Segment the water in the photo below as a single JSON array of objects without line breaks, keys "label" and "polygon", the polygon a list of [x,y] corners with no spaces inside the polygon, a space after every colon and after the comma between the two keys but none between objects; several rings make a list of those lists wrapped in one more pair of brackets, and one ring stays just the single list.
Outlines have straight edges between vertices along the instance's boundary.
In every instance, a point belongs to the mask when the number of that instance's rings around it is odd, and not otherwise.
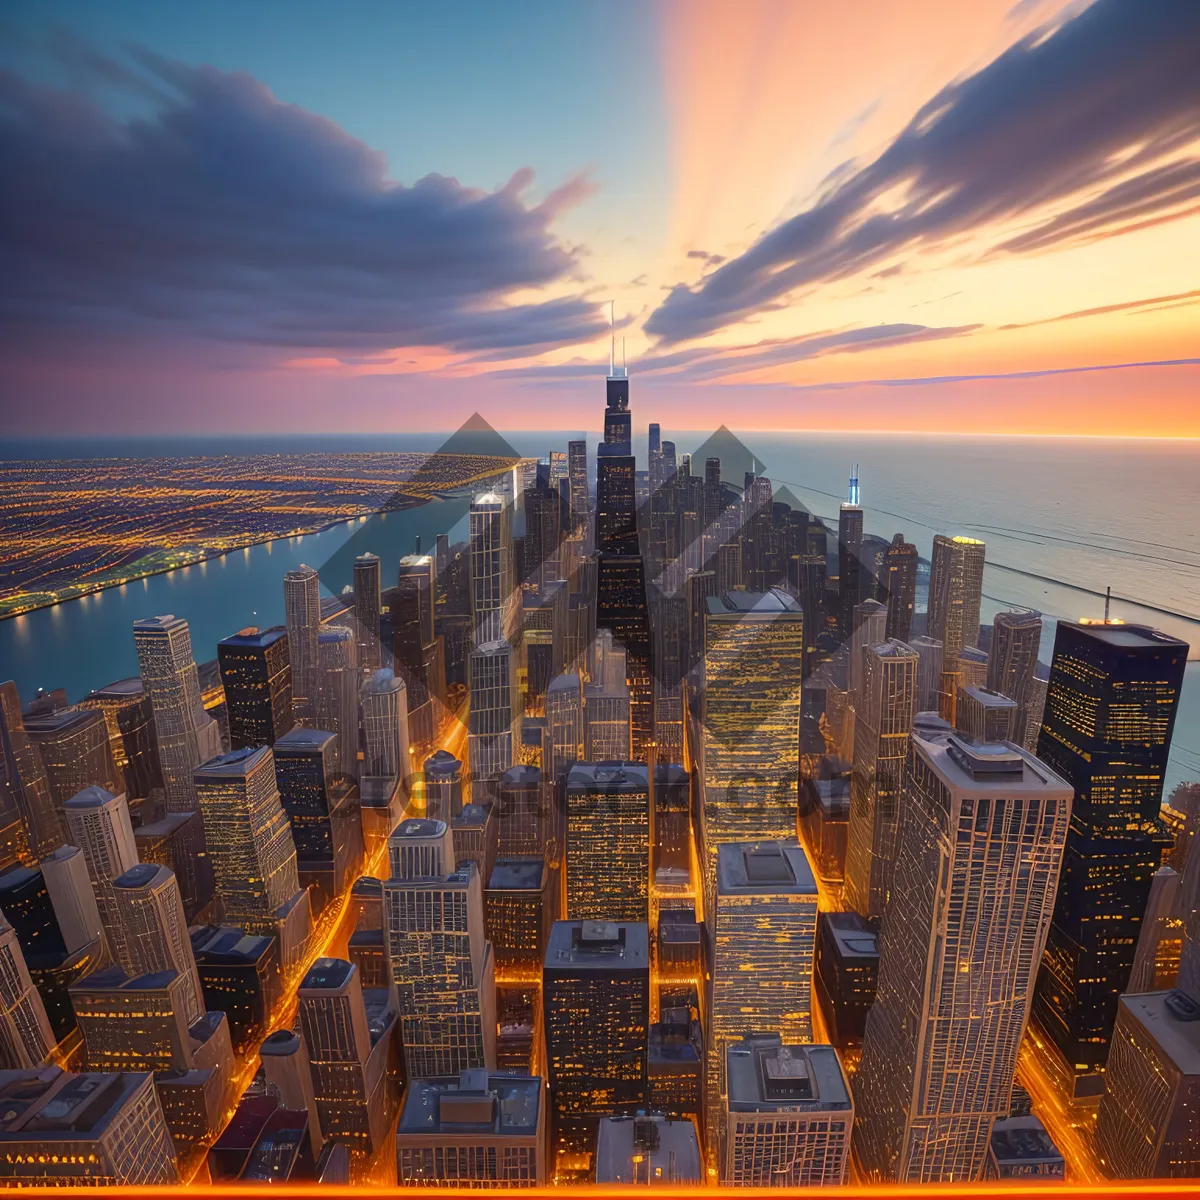
[{"label": "water", "polygon": [[[748,433],[740,439],[762,472],[817,513],[834,522],[852,461],[858,461],[866,531],[885,537],[902,530],[927,558],[934,532],[969,534],[987,542],[983,619],[1016,605],[1037,608],[1051,618],[1102,614],[1104,590],[1112,586],[1112,615],[1156,626],[1189,642],[1194,660],[1200,657],[1200,443],[877,435]],[[418,532],[426,549],[439,531],[465,537],[465,503],[449,501],[342,525],[308,536],[277,541],[0,622],[0,679],[13,678],[26,698],[39,687],[65,687],[72,698],[137,670],[130,625],[141,616],[172,612],[189,620],[197,661],[214,658],[217,640],[248,624],[264,626],[283,622],[282,576],[301,562],[323,568],[322,585],[334,593],[350,582],[350,561],[365,548],[381,554],[388,583],[400,556],[411,551]],[[275,441],[223,438],[72,443],[40,441],[1,446],[0,457],[139,456],[337,449],[354,450],[435,449],[441,435],[387,435]],[[1177,725],[1168,784],[1200,776],[1200,660],[1189,663]],[[577,433],[505,433],[519,454],[545,454]],[[701,452],[692,469],[702,474],[705,435],[678,433],[673,436],[679,453]],[[740,481],[741,466],[731,446],[723,447],[726,479]],[[1047,621],[1042,657],[1049,662],[1054,621]],[[645,439],[635,449],[644,464]]]}]

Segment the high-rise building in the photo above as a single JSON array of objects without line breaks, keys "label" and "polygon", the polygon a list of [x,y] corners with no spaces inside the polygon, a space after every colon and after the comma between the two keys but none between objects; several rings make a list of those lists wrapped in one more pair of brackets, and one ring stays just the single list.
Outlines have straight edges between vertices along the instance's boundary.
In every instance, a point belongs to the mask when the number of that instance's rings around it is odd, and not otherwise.
[{"label": "high-rise building", "polygon": [[854,466],[850,479],[848,499],[840,504],[838,535],[838,601],[839,605],[838,624],[843,638],[849,638],[853,627],[853,609],[861,601],[863,518],[863,511],[860,505],[857,466]]},{"label": "high-rise building", "polygon": [[566,783],[566,809],[567,821],[565,867],[566,917],[572,921],[647,922],[650,860],[650,813],[648,772],[645,765],[624,760],[594,763],[578,763],[568,771]]},{"label": "high-rise building", "polygon": [[1024,745],[1027,737],[1027,719],[1033,699],[1033,682],[1037,664],[1042,632],[1041,613],[1019,610],[995,614],[988,662],[987,687],[1011,698],[1017,706],[1012,739]]},{"label": "high-rise building", "polygon": [[524,549],[525,556],[524,583],[534,590],[541,590],[548,583],[561,578],[560,567],[561,515],[558,488],[538,486],[524,492],[525,522]]},{"label": "high-rise building", "polygon": [[302,958],[312,929],[308,894],[300,888],[295,844],[277,785],[273,752],[269,747],[239,750],[214,758],[195,771],[195,790],[205,821],[208,851],[226,920],[254,934],[280,937],[280,969],[287,971]]},{"label": "high-rise building", "polygon": [[463,807],[463,795],[462,762],[449,752],[440,748],[426,760],[423,767],[425,810],[424,816],[449,824]]},{"label": "high-rise building", "polygon": [[72,955],[85,947],[103,945],[104,930],[88,870],[86,857],[78,846],[63,845],[41,861],[40,867],[55,916],[61,930],[67,954]]},{"label": "high-rise building", "polygon": [[320,629],[320,585],[317,570],[302,564],[284,575],[284,595],[287,633],[291,670],[291,686],[294,710],[298,720],[305,722],[314,720],[319,684],[318,636]]},{"label": "high-rise building", "polygon": [[863,649],[863,679],[856,717],[845,874],[845,893],[848,906],[866,918],[881,918],[891,890],[900,814],[914,713],[919,657],[905,642],[893,639]]},{"label": "high-rise building", "polygon": [[864,666],[863,657],[866,649],[883,643],[886,639],[888,611],[884,605],[873,599],[867,599],[855,606],[853,610],[850,640],[850,653],[848,677],[851,704],[857,712],[862,702],[862,693]]},{"label": "high-rise building", "polygon": [[568,442],[568,474],[570,494],[572,529],[587,529],[590,513],[587,460],[587,445],[586,440],[581,439]]},{"label": "high-rise building", "polygon": [[152,1187],[179,1183],[175,1150],[150,1073],[127,1072],[72,1074],[56,1066],[0,1074],[0,1181],[28,1186],[101,1186]]},{"label": "high-rise building", "polygon": [[478,644],[471,652],[469,673],[471,702],[468,717],[468,761],[470,766],[472,797],[477,802],[486,802],[491,799],[499,778],[514,762],[514,741],[519,730],[516,667],[511,643],[504,639]]},{"label": "high-rise building", "polygon": [[714,1166],[722,1135],[721,1121],[727,1095],[725,1050],[746,1032],[777,1033],[791,1041],[812,1041],[811,990],[818,904],[816,880],[803,849],[793,840],[722,844],[719,848],[716,899],[712,914],[710,978],[708,982],[708,1047],[706,1075],[709,1162]]},{"label": "high-rise building", "polygon": [[[31,979],[23,952],[13,927],[0,914],[0,1072],[38,1067],[48,1058],[57,1041],[51,1029],[42,999]],[[4,1161],[0,1156],[0,1171]]]},{"label": "high-rise building", "polygon": [[487,936],[493,948],[498,972],[504,982],[540,982],[541,970],[551,925],[558,916],[557,877],[549,871],[543,858],[499,858],[492,869],[485,894]]},{"label": "high-rise building", "polygon": [[1077,1097],[1099,1095],[1120,993],[1126,989],[1153,875],[1169,842],[1160,822],[1162,789],[1188,649],[1185,643],[1145,626],[1059,622],[1037,756],[1073,785],[1075,798],[1055,910],[1033,1007],[1033,1020],[1056,1049]]},{"label": "high-rise building", "polygon": [[972,685],[958,688],[955,709],[955,728],[965,736],[977,741],[986,742],[1020,741],[1015,734],[1017,704],[1006,695],[991,690],[985,687]]},{"label": "high-rise building", "polygon": [[673,1120],[655,1112],[631,1117],[606,1117],[601,1120],[597,1136],[595,1182],[601,1185],[633,1185],[681,1188],[690,1185],[697,1188],[703,1185],[704,1174],[696,1126],[691,1120]]},{"label": "high-rise building", "polygon": [[415,770],[410,750],[406,685],[390,668],[382,668],[363,683],[360,693],[364,755],[361,770],[361,776],[391,776],[400,780],[406,792],[411,791],[411,778]]},{"label": "high-rise building", "polygon": [[548,1182],[546,1156],[547,1126],[545,1089],[543,1079],[506,1073],[494,1074],[480,1068],[461,1071],[457,1076],[412,1080],[409,1086],[396,1133],[397,1182],[400,1187],[542,1187]]},{"label": "high-rise building", "polygon": [[550,750],[550,762],[543,764],[543,776],[550,787],[557,788],[559,782],[574,763],[584,758],[584,738],[585,730],[581,679],[577,673],[558,675],[548,686],[546,703]]},{"label": "high-rise building", "polygon": [[[631,755],[631,703],[630,692],[622,665],[619,676],[613,679],[607,670],[604,675],[584,687],[585,757],[588,761],[627,760]],[[623,665],[625,659],[623,653],[617,652],[613,657]]]},{"label": "high-rise building", "polygon": [[982,541],[967,537],[948,537],[939,534],[934,536],[928,599],[928,636],[943,642],[943,673],[956,672],[958,656],[965,647],[975,647],[979,637],[979,618],[985,557],[985,545]]},{"label": "high-rise building", "polygon": [[381,657],[380,638],[381,590],[380,559],[375,554],[365,553],[354,559],[354,609],[357,633],[357,657],[360,671],[368,677],[384,665]]},{"label": "high-rise building", "polygon": [[211,861],[205,852],[202,816],[199,812],[187,813],[165,813],[159,820],[141,824],[133,831],[138,860],[170,867],[176,874],[186,914],[191,921],[212,901],[214,887]]},{"label": "high-rise building", "polygon": [[829,1045],[788,1043],[777,1034],[751,1034],[729,1044],[726,1051],[726,1075],[729,1082],[722,1123],[724,1132],[719,1150],[720,1180],[724,1186],[779,1187],[838,1187],[845,1182],[850,1156],[850,1142],[854,1119],[854,1105],[845,1073],[835,1049]]},{"label": "high-rise building", "polygon": [[510,507],[498,493],[490,492],[475,497],[470,507],[469,531],[470,596],[474,646],[478,647],[504,639],[512,643],[517,638],[520,613],[514,571]]},{"label": "high-rise building", "polygon": [[331,625],[322,629],[318,636],[319,686],[317,709],[318,728],[328,730],[337,735],[336,761],[338,773],[349,778],[357,778],[359,767],[359,703],[361,673],[357,659],[358,651],[354,631],[343,626]]},{"label": "high-rise building", "polygon": [[398,1000],[407,1079],[459,1073],[468,1068],[496,1066],[495,965],[491,945],[486,937],[482,879],[474,862],[456,868],[451,831],[444,821],[410,818],[399,823],[389,839],[390,878],[384,884],[385,947]]},{"label": "high-rise building", "polygon": [[796,601],[778,588],[765,593],[733,592],[709,599],[705,627],[704,687],[700,719],[700,837],[706,913],[714,910],[717,850],[720,843],[794,838],[798,798],[801,679],[803,655],[803,615]]},{"label": "high-rise building", "polygon": [[312,1088],[323,1139],[348,1144],[355,1155],[368,1160],[383,1148],[395,1106],[394,1088],[389,1087],[388,1071],[397,1016],[389,1006],[386,989],[363,989],[356,966],[339,958],[318,958],[303,979],[297,996],[300,1028],[311,1072]]},{"label": "high-rise building", "polygon": [[650,991],[648,931],[645,924],[563,920],[552,927],[543,973],[544,1030],[552,1110],[554,1147],[559,1157],[559,1175],[588,1175],[600,1119],[608,1116],[634,1116],[645,1104]]},{"label": "high-rise building", "polygon": [[843,1050],[861,1045],[867,1014],[875,999],[879,958],[876,932],[860,915],[854,912],[824,912],[819,914],[813,977],[814,992],[822,1013],[825,1029],[833,1044]]},{"label": "high-rise building", "polygon": [[128,797],[146,798],[154,787],[163,787],[157,741],[150,701],[140,678],[135,676],[108,685],[90,693],[82,702],[82,707],[95,709],[103,713],[108,731],[114,764],[123,775],[123,789]]},{"label": "high-rise building", "polygon": [[130,978],[173,970],[186,982],[181,996],[184,1006],[183,1014],[189,1028],[203,1016],[206,1009],[175,873],[168,867],[151,864],[137,864],[118,877],[112,884],[114,914],[121,930],[116,940],[118,961]]},{"label": "high-rise building", "polygon": [[74,708],[25,718],[25,731],[43,765],[56,812],[61,825],[63,804],[83,788],[94,784],[110,789],[120,787],[110,748],[107,726],[102,714],[92,709]]},{"label": "high-rise building", "polygon": [[321,908],[349,889],[360,870],[364,852],[357,786],[339,770],[338,739],[333,733],[297,727],[280,739],[274,747],[276,779],[283,807],[290,821],[301,884],[310,888],[313,904]]},{"label": "high-rise building", "polygon": [[497,853],[500,858],[555,859],[557,852],[557,842],[554,824],[555,812],[552,799],[547,799],[542,771],[536,767],[520,765],[509,768],[499,779],[497,797]]},{"label": "high-rise building", "polygon": [[915,707],[917,712],[938,712],[942,684],[943,664],[943,646],[939,640],[922,634],[909,639],[907,644],[917,653],[919,658]]},{"label": "high-rise building", "polygon": [[218,642],[218,657],[228,714],[231,749],[266,745],[270,746],[294,725],[290,666],[287,632],[282,626],[260,631],[252,626]]},{"label": "high-rise building", "polygon": [[82,851],[107,939],[114,956],[120,953],[119,939],[120,929],[111,892],[113,882],[140,861],[124,793],[114,795],[102,788],[93,786],[84,789],[65,804],[64,814],[71,840]]},{"label": "high-rise building", "polygon": [[884,555],[883,568],[879,582],[879,599],[887,605],[887,637],[907,641],[910,635],[915,602],[916,581],[918,572],[919,558],[917,547],[910,543],[905,542],[903,534],[897,533]]},{"label": "high-rise building", "polygon": [[288,1110],[304,1113],[312,1153],[319,1156],[325,1143],[314,1087],[313,1073],[303,1038],[291,1029],[281,1029],[272,1033],[263,1040],[260,1050],[261,1062],[266,1084],[277,1093],[280,1104]]},{"label": "high-rise building", "polygon": [[245,1054],[260,1042],[270,1025],[272,1007],[280,990],[278,943],[274,937],[247,934],[241,929],[226,925],[206,925],[190,930],[193,951],[207,1010],[224,1012],[227,1017],[232,1048],[239,1055]]},{"label": "high-rise building", "polygon": [[15,684],[10,681],[0,685],[0,869],[19,863],[32,864],[62,843],[62,833],[49,781],[39,753],[25,732],[19,696]]},{"label": "high-rise building", "polygon": [[168,811],[194,811],[197,805],[192,773],[200,764],[221,753],[220,728],[205,710],[187,622],[171,615],[135,620],[133,628],[141,678],[152,708]]},{"label": "high-rise building", "polygon": [[1071,787],[1042,763],[1011,744],[973,744],[952,733],[914,733],[894,873],[895,900],[883,913],[877,995],[867,1018],[861,1064],[855,1078],[857,1120],[854,1145],[861,1172],[870,1181],[965,1182],[981,1177],[994,1120],[1008,1114],[1016,1064],[1053,904],[1072,797]]}]

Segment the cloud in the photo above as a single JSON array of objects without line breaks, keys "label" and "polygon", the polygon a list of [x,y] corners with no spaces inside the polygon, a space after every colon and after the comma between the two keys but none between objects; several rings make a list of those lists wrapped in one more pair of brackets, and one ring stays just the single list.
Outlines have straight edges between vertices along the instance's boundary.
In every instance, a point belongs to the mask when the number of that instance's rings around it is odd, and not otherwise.
[{"label": "cloud", "polygon": [[[551,228],[560,213],[592,191],[586,177],[571,178],[537,203],[528,196],[534,172],[522,167],[497,191],[482,191],[435,173],[407,186],[390,179],[384,157],[323,117],[282,102],[251,76],[173,62],[143,50],[130,50],[130,64],[112,62],[72,38],[59,37],[55,51],[79,91],[40,87],[11,72],[0,73],[0,272],[6,280],[0,315],[18,338],[33,332],[119,333],[136,337],[198,337],[271,346],[368,352],[399,346],[440,346],[454,352],[533,351],[592,339],[606,325],[601,305],[577,293],[578,251],[564,246]],[[143,114],[119,122],[85,94],[92,87],[120,87],[138,96]]]},{"label": "cloud", "polygon": [[[872,326],[822,332],[789,339],[767,339],[753,344],[717,347],[694,347],[644,356],[630,366],[636,376],[656,375],[680,382],[699,382],[744,376],[753,372],[822,357],[955,337],[973,332],[980,326],[933,327],[916,324],[883,324]],[[596,363],[574,360],[567,363],[504,369],[490,373],[491,378],[516,378],[539,382],[550,382],[597,375]]]},{"label": "cloud", "polygon": [[998,327],[1002,330],[1015,330],[1118,312],[1128,312],[1155,311],[1161,308],[1183,307],[1200,302],[1200,289],[1183,293],[1179,293],[1111,304],[1084,309],[1027,322],[1006,324]]},{"label": "cloud", "polygon": [[1198,163],[1185,152],[1200,133],[1200,5],[1176,0],[1099,0],[1064,24],[1020,40],[982,70],[941,90],[872,163],[834,173],[813,205],[764,234],[744,253],[719,267],[694,286],[676,285],[646,322],[646,331],[668,343],[699,337],[763,311],[800,289],[855,274],[901,252],[941,245],[1002,222],[1028,221],[1029,228],[993,249],[995,253],[1027,253],[1072,240],[1105,236],[1137,223],[1170,219],[1195,195]]},{"label": "cloud", "polygon": [[715,266],[726,262],[726,256],[714,253],[710,253],[699,249],[688,250],[686,258],[703,261],[707,265]]}]

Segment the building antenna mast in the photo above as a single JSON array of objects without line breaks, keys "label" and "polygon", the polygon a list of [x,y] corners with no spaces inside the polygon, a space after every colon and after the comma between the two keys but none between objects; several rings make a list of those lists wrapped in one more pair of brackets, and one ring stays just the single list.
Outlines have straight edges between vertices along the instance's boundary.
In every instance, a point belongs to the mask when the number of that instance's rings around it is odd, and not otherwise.
[{"label": "building antenna mast", "polygon": [[610,299],[610,369],[609,373],[610,377],[615,376],[615,302]]}]

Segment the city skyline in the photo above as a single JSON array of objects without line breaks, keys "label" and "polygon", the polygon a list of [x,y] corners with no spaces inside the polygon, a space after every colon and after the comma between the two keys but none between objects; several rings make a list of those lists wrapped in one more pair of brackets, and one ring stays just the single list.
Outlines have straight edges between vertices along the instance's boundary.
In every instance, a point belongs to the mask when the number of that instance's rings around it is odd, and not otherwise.
[{"label": "city skyline", "polygon": [[[861,15],[831,4],[526,5],[500,13],[470,2],[435,10],[362,4],[337,15],[302,4],[282,23],[272,10],[158,8],[135,0],[102,7],[62,3],[14,6],[5,12],[2,159],[21,180],[1,252],[14,269],[2,370],[19,397],[13,432],[265,432],[285,416],[292,430],[451,430],[477,409],[508,429],[587,425],[587,378],[608,356],[610,302],[618,345],[663,422],[717,425],[731,404],[754,406],[757,427],[1200,437],[1193,397],[1200,368],[1189,333],[1200,297],[1186,268],[1200,228],[1194,206],[1197,84],[1192,70],[1200,18],[1190,6],[1113,0],[984,0],[970,7],[932,0],[900,13],[884,3]],[[219,219],[201,230],[186,197],[228,194]],[[151,222],[121,178],[142,179],[158,198]],[[88,242],[112,247],[99,259],[77,252]]]}]

